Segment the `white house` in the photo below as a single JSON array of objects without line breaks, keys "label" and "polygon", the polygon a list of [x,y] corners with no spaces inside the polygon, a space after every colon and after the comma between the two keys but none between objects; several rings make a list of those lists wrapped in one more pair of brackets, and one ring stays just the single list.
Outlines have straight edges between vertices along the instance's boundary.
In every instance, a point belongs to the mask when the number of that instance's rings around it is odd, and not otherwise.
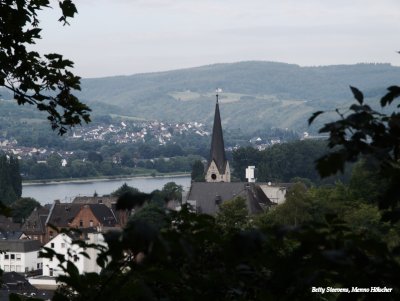
[{"label": "white house", "polygon": [[40,242],[36,240],[0,240],[0,249],[3,253],[0,253],[0,267],[3,271],[8,272],[17,272],[24,273],[30,271],[36,270],[42,268],[42,260],[39,256],[39,251],[41,247]]},{"label": "white house", "polygon": [[[101,269],[97,264],[96,261],[99,251],[91,248],[85,250],[77,245],[71,243],[74,239],[65,233],[61,233],[48,242],[45,247],[53,249],[56,253],[64,255],[65,259],[73,262],[77,268],[80,274],[92,272],[100,273]],[[43,258],[43,276],[57,277],[57,276],[65,274],[61,267],[59,265],[60,262],[55,258]],[[101,233],[88,233],[85,242],[89,244],[93,244],[107,246]],[[80,253],[84,252],[89,255],[89,259]]]}]

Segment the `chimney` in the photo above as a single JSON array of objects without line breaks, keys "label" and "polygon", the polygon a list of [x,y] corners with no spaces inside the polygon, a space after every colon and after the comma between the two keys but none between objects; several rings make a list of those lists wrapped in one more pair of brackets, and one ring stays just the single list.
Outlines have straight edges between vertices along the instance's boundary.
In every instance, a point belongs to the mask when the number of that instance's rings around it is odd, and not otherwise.
[{"label": "chimney", "polygon": [[215,200],[215,204],[219,206],[222,202],[222,199],[220,195],[216,195]]},{"label": "chimney", "polygon": [[247,178],[249,183],[254,183],[255,181],[254,173],[255,169],[255,166],[248,166],[248,168],[246,170],[246,178]]}]

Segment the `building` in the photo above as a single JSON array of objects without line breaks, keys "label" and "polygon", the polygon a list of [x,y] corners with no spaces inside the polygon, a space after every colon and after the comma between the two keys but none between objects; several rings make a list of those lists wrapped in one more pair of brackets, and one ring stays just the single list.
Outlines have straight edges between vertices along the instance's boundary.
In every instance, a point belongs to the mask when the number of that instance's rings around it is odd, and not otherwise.
[{"label": "building", "polygon": [[205,179],[206,179],[206,182],[231,182],[231,177],[229,163],[226,158],[224,143],[221,121],[218,99],[218,93],[216,96],[216,103],[211,143],[210,156],[207,167]]},{"label": "building", "polygon": [[72,203],[77,204],[103,204],[105,205],[112,210],[116,217],[118,222],[119,226],[124,227],[128,221],[129,215],[130,212],[126,210],[118,210],[116,209],[116,205],[118,198],[119,197],[111,196],[77,196],[72,202]]},{"label": "building", "polygon": [[38,240],[42,245],[46,243],[46,221],[48,217],[49,213],[49,206],[47,205],[43,207],[38,209],[36,208],[34,209],[28,218],[27,218],[22,226],[22,230],[26,236],[30,239]]},{"label": "building", "polygon": [[64,203],[60,203],[59,201],[55,201],[52,206],[46,222],[46,236],[45,241],[47,242],[53,239],[61,229],[76,229],[102,232],[112,228],[120,227],[117,219],[112,209],[101,203],[99,204]]},{"label": "building", "polygon": [[190,204],[194,211],[207,214],[214,215],[218,212],[220,206],[223,202],[234,199],[236,197],[241,197],[245,199],[249,214],[256,214],[264,211],[268,207],[272,206],[273,204],[265,192],[268,189],[262,189],[259,184],[255,183],[254,174],[254,167],[250,168],[253,173],[248,182],[231,182],[231,176],[229,164],[226,158],[219,106],[217,93],[217,99],[216,103],[214,120],[211,144],[210,155],[205,176],[206,182],[192,182],[191,187],[186,198],[186,202]]},{"label": "building", "polygon": [[255,214],[263,212],[265,208],[272,206],[271,202],[263,191],[260,186],[254,183],[240,182],[221,182],[217,183],[197,182],[193,182],[189,191],[187,199],[187,203],[191,205],[194,211],[205,214],[214,215],[218,212],[219,205],[226,201],[232,200],[237,197],[241,197],[245,199],[249,214]]},{"label": "building", "polygon": [[8,272],[12,272],[25,273],[31,271],[37,270],[42,268],[42,260],[39,256],[39,252],[41,245],[39,241],[35,240],[23,240],[20,239],[16,240],[0,240],[0,249],[2,252],[0,255],[0,267],[3,271]]},{"label": "building", "polygon": [[[93,272],[98,273],[102,270],[97,264],[96,261],[99,251],[95,249],[91,248],[84,249],[72,242],[78,237],[72,237],[72,234],[60,233],[51,240],[45,245],[45,248],[49,248],[59,254],[63,255],[66,261],[71,261],[77,268],[80,274]],[[53,257],[54,258],[43,258],[43,276],[54,277],[65,274],[64,270],[60,267],[60,263],[57,258]],[[106,246],[103,235],[99,233],[86,233],[83,239],[87,244],[101,245]],[[81,252],[85,252],[90,257],[83,256]],[[66,267],[68,263],[64,262],[62,266]]]}]

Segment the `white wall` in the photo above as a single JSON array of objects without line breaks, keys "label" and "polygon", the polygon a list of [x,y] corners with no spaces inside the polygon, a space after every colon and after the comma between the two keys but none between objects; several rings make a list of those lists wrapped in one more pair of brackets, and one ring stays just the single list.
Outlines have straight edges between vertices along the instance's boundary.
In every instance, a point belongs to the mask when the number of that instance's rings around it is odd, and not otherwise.
[{"label": "white wall", "polygon": [[[76,245],[72,243],[72,239],[67,235],[63,233],[58,235],[53,239],[46,244],[45,247],[53,249],[56,253],[64,255],[65,259],[73,262],[78,269],[80,274],[91,272],[100,272],[101,268],[97,265],[96,261],[98,253],[95,249],[90,249],[84,250]],[[54,276],[54,277],[65,274],[61,267],[59,266],[59,262],[55,257],[51,260],[48,258],[43,258],[43,275],[46,276]],[[106,245],[104,239],[102,235],[98,233],[88,234],[89,239],[85,242],[90,243]],[[89,259],[80,254],[82,251],[86,252],[90,257]]]},{"label": "white wall", "polygon": [[285,187],[276,186],[272,186],[267,184],[260,184],[258,183],[261,188],[266,195],[273,203],[277,204],[281,204],[285,202],[286,198],[286,191],[287,191]]},{"label": "white wall", "polygon": [[[12,271],[17,272],[24,273],[28,271],[32,271],[41,268],[42,263],[42,259],[38,257],[39,250],[33,251],[25,253],[21,252],[5,252],[0,255],[0,267],[3,271],[8,272]],[[11,259],[12,256],[15,259]],[[8,259],[5,258],[8,257]]]}]

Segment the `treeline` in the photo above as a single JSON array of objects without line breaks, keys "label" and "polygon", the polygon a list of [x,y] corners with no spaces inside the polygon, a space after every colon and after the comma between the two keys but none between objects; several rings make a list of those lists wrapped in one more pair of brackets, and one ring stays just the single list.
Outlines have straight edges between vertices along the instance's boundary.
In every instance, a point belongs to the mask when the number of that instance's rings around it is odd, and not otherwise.
[{"label": "treeline", "polygon": [[39,163],[34,159],[26,160],[21,162],[21,169],[24,179],[37,180],[43,179],[80,178],[106,176],[133,175],[149,174],[178,172],[190,172],[194,162],[201,157],[195,156],[180,156],[169,158],[150,159],[138,161],[132,165],[124,165],[120,162],[114,162],[110,160],[103,160],[101,155],[95,153],[85,158],[77,158],[68,160],[66,166],[61,166],[62,158],[56,154],[52,154],[45,162]]},{"label": "treeline", "polygon": [[12,156],[9,156],[4,154],[0,154],[0,202],[3,204],[8,205],[16,200],[21,197],[22,191],[22,181],[20,173],[19,164],[18,159]]},{"label": "treeline", "polygon": [[256,177],[259,182],[290,182],[301,178],[306,181],[310,181],[315,184],[326,183],[331,183],[339,179],[346,182],[349,178],[349,167],[345,174],[329,178],[322,180],[315,168],[315,161],[327,152],[327,142],[322,140],[305,140],[303,141],[297,141],[273,145],[273,146],[262,151],[259,151],[251,147],[241,148],[233,152],[233,158],[232,165],[234,169],[233,176],[242,181],[246,181],[245,176],[245,169],[249,166],[256,166]]}]

